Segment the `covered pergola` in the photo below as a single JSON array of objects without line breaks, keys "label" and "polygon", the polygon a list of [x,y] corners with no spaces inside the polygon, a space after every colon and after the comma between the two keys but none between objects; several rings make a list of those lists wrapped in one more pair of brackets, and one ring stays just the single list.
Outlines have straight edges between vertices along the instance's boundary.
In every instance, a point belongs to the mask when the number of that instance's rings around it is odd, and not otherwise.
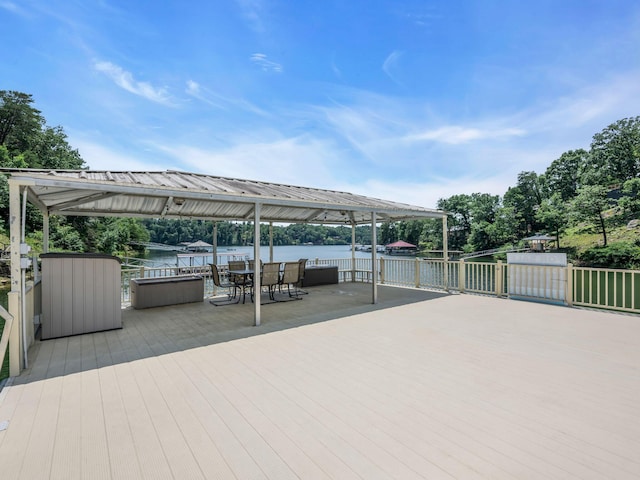
[{"label": "covered pergola", "polygon": [[[254,258],[260,258],[260,223],[305,223],[335,225],[350,225],[352,229],[352,258],[355,265],[355,226],[370,223],[372,232],[372,288],[371,295],[372,303],[377,303],[376,223],[431,218],[441,218],[443,222],[443,248],[447,259],[446,212],[344,192],[176,171],[119,171],[11,169],[0,169],[8,177],[10,201],[11,288],[9,295],[9,310],[14,328],[4,328],[11,331],[10,352],[12,375],[18,374],[23,365],[23,353],[27,346],[23,304],[24,290],[24,270],[27,265],[24,219],[27,201],[36,206],[43,214],[43,250],[47,253],[49,246],[49,219],[51,215],[106,217],[141,217],[219,221],[253,221],[254,227]],[[261,318],[260,302],[254,302],[254,325],[260,325]],[[255,277],[255,289],[260,290],[260,277]],[[4,334],[0,347],[9,340]]]}]

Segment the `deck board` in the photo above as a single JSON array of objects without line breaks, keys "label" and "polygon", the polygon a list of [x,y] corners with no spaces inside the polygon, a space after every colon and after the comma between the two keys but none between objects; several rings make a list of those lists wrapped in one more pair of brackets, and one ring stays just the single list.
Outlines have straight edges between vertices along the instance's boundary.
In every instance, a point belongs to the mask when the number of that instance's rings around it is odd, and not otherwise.
[{"label": "deck board", "polygon": [[30,349],[30,366],[0,394],[0,422],[8,421],[8,428],[0,433],[0,478],[129,479],[143,478],[192,479],[413,479],[634,479],[640,477],[640,402],[640,317],[469,295],[451,295],[379,286],[380,304],[369,305],[370,291],[364,284],[312,287],[302,300],[262,306],[263,325],[252,327],[252,304],[215,307],[208,302],[123,312],[124,329],[36,342]]}]

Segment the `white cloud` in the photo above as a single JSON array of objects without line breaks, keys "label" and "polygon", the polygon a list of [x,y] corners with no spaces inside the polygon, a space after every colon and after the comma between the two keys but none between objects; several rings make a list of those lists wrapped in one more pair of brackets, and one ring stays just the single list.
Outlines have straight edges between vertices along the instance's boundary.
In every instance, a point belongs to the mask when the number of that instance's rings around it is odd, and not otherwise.
[{"label": "white cloud", "polygon": [[590,134],[595,134],[609,124],[624,117],[637,115],[640,110],[640,71],[631,71],[627,75],[617,76],[597,84],[592,84],[564,97],[552,99],[549,103],[537,106],[520,113],[521,120],[515,120],[525,122],[534,130],[551,134],[557,131],[567,130],[592,129]]},{"label": "white cloud", "polygon": [[336,64],[335,59],[336,58],[332,58],[331,61],[330,66],[332,71],[337,78],[341,79],[342,77],[342,73],[341,71]]},{"label": "white cloud", "polygon": [[187,83],[187,87],[186,92],[188,95],[197,96],[200,94],[200,85],[196,82],[192,80],[188,80]]},{"label": "white cloud", "polygon": [[278,133],[263,133],[263,141],[252,138],[232,138],[228,147],[214,149],[189,145],[154,145],[158,150],[180,162],[184,163],[188,168],[211,175],[232,177],[322,188],[329,188],[335,181],[333,169],[327,160],[335,157],[335,152],[332,146],[326,142],[307,136],[288,138],[278,138]]},{"label": "white cloud", "polygon": [[396,84],[401,85],[401,82],[396,78],[395,71],[400,58],[403,54],[402,52],[395,50],[385,59],[383,64],[382,69],[387,76]]},{"label": "white cloud", "polygon": [[409,141],[433,141],[456,145],[459,144],[482,140],[491,140],[501,138],[522,136],[526,133],[523,129],[515,128],[487,129],[456,126],[444,126],[434,129],[425,131],[421,133],[406,136],[405,139]]},{"label": "white cloud", "polygon": [[[509,186],[515,185],[518,172],[533,170],[541,174],[565,150],[588,147],[590,137],[611,122],[640,110],[640,87],[628,78],[622,78],[607,84],[594,85],[547,105],[540,105],[504,115],[480,114],[457,122],[442,120],[427,104],[346,89],[340,92],[342,101],[328,105],[297,106],[286,111],[272,112],[268,123],[253,115],[250,127],[223,128],[224,132],[211,136],[212,122],[208,128],[193,128],[174,136],[171,143],[164,137],[155,140],[144,139],[149,151],[140,151],[140,158],[136,159],[93,144],[88,154],[84,144],[79,144],[82,154],[92,168],[165,170],[169,168],[202,172],[208,174],[341,190],[427,207],[435,207],[438,199],[456,194],[480,192],[503,196]],[[186,94],[238,114],[239,109],[232,103],[242,101],[220,96],[194,80],[188,80],[184,88]],[[287,124],[292,119],[299,133],[299,118],[311,125],[306,134],[291,133]],[[212,137],[219,141],[220,145],[211,145]]]},{"label": "white cloud", "polygon": [[164,87],[159,88],[154,86],[147,82],[140,81],[136,81],[131,73],[110,62],[102,61],[94,63],[94,69],[108,76],[117,85],[121,88],[129,92],[147,99],[154,102],[166,105],[172,105],[171,101]]},{"label": "white cloud", "polygon": [[255,64],[261,67],[262,71],[271,72],[281,73],[283,70],[282,65],[272,61],[268,60],[267,55],[260,53],[256,53],[251,55],[250,60]]},{"label": "white cloud", "polygon": [[224,110],[241,110],[255,114],[259,116],[268,117],[270,114],[254,104],[242,98],[227,97],[216,93],[192,80],[188,80],[185,92],[188,95],[204,103],[216,108]]},{"label": "white cloud", "polygon": [[130,154],[114,150],[93,140],[84,138],[84,135],[77,139],[70,134],[70,142],[79,152],[86,164],[93,170],[123,171],[144,170],[164,170],[171,167],[162,167],[158,165],[154,165]]},{"label": "white cloud", "polygon": [[240,8],[244,16],[248,21],[251,28],[256,32],[261,33],[265,31],[265,27],[263,19],[264,15],[265,7],[263,0],[236,0],[236,2]]},{"label": "white cloud", "polygon": [[8,1],[0,1],[0,8],[4,9],[15,14],[25,17],[28,17],[29,15],[26,10],[25,10],[16,4],[16,3]]},{"label": "white cloud", "polygon": [[439,199],[446,198],[459,194],[486,193],[503,196],[506,190],[505,185],[515,184],[513,179],[503,174],[499,174],[493,177],[479,178],[468,176],[453,178],[438,178],[434,180],[422,182],[395,182],[378,179],[369,180],[360,185],[348,184],[341,184],[337,189],[388,200],[429,208],[436,208]]}]

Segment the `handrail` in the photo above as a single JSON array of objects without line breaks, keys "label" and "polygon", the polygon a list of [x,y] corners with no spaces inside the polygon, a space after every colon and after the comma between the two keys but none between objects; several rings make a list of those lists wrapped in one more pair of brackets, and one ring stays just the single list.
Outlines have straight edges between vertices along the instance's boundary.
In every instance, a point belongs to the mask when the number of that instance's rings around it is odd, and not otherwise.
[{"label": "handrail", "polygon": [[524,247],[514,247],[512,248],[497,248],[478,251],[464,254],[459,257],[461,259],[467,259],[485,256],[492,254],[501,253],[510,253],[514,252],[527,251],[531,249]]},{"label": "handrail", "polygon": [[5,320],[5,324],[0,339],[0,371],[2,371],[4,361],[13,324],[14,318],[4,307],[0,306],[0,316]]}]

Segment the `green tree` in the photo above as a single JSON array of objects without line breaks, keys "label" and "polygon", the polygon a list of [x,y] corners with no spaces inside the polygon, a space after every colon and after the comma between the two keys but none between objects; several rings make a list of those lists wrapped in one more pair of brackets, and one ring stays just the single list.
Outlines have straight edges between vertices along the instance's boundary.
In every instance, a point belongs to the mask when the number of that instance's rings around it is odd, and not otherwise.
[{"label": "green tree", "polygon": [[596,181],[601,184],[618,184],[640,176],[640,116],[620,119],[593,136],[590,153],[590,178],[592,183]]},{"label": "green tree", "polygon": [[404,221],[398,222],[396,230],[397,234],[397,239],[402,240],[415,245],[419,244],[423,228],[423,224],[422,221],[416,220],[412,220],[410,221]]},{"label": "green tree", "polygon": [[34,139],[41,130],[45,122],[41,112],[33,107],[33,99],[31,95],[15,91],[0,90],[0,145],[7,147],[8,151],[13,154],[23,153],[31,149],[34,143]]},{"label": "green tree", "polygon": [[635,178],[626,181],[623,186],[622,191],[623,196],[619,199],[618,204],[623,210],[624,212],[633,217],[637,216],[640,212],[640,178]]},{"label": "green tree", "polygon": [[499,246],[498,240],[495,236],[495,231],[493,225],[496,219],[498,211],[501,205],[500,196],[483,193],[475,193],[471,195],[471,206],[470,210],[473,221],[471,231],[468,242],[471,249],[476,251],[494,248]]},{"label": "green tree", "polygon": [[562,194],[560,192],[556,192],[550,198],[542,200],[542,203],[536,213],[536,218],[545,231],[549,232],[553,232],[556,238],[556,244],[557,248],[560,248],[560,236],[566,228],[568,219],[567,204],[562,198]]},{"label": "green tree", "polygon": [[52,249],[57,250],[79,252],[85,251],[85,246],[78,232],[72,225],[68,223],[64,217],[59,217],[55,216],[51,218],[50,240]]},{"label": "green tree", "polygon": [[518,176],[518,181],[516,187],[510,187],[505,194],[503,200],[504,207],[510,207],[516,221],[511,223],[517,229],[510,235],[517,238],[521,238],[532,232],[538,231],[539,227],[535,214],[541,203],[543,198],[543,180],[534,172],[521,172]]},{"label": "green tree", "polygon": [[[420,239],[420,247],[426,249],[439,250],[443,248],[443,223],[441,219],[426,219],[422,221],[423,227]],[[451,239],[451,231],[448,227],[448,248],[452,250],[460,250],[461,248],[453,245]]]},{"label": "green tree", "polygon": [[487,227],[489,237],[494,245],[497,247],[506,244],[513,244],[520,238],[519,233],[519,228],[521,224],[520,216],[515,211],[515,207],[508,205],[504,205],[499,207],[496,213],[494,222]]},{"label": "green tree", "polygon": [[582,176],[588,165],[588,153],[583,149],[578,149],[565,152],[557,159],[552,162],[545,172],[545,178],[547,186],[551,195],[555,193],[559,194],[562,201],[567,201],[575,197],[577,190],[580,186]]},{"label": "green tree", "polygon": [[[0,166],[10,168],[34,168],[75,169],[84,167],[84,162],[77,150],[70,147],[62,127],[47,127],[41,112],[32,106],[33,102],[31,95],[13,91],[0,90]],[[0,218],[8,218],[9,209],[8,194],[8,185],[6,179],[3,175],[0,179]],[[41,215],[33,206],[29,205],[27,211],[27,230],[32,231],[41,228]],[[65,228],[64,236],[70,235]]]},{"label": "green tree", "polygon": [[387,244],[395,242],[398,238],[397,235],[396,226],[395,222],[383,222],[380,228],[380,240],[382,244]]},{"label": "green tree", "polygon": [[102,219],[96,219],[93,226],[96,232],[95,250],[104,253],[114,255],[127,255],[131,252],[137,250],[140,254],[140,250],[131,246],[131,242],[149,242],[150,235],[139,220],[131,218],[104,218]]},{"label": "green tree", "polygon": [[603,245],[607,247],[607,237],[605,221],[603,212],[610,207],[610,203],[607,197],[607,188],[601,185],[587,185],[578,189],[577,195],[571,203],[571,213],[576,221],[584,221],[597,227],[603,236]]},{"label": "green tree", "polygon": [[61,126],[55,127],[46,127],[34,136],[34,143],[32,147],[28,152],[29,157],[29,163],[31,168],[59,169],[80,169],[86,167],[77,149],[73,149],[68,142],[68,138]]},{"label": "green tree", "polygon": [[448,230],[449,248],[456,250],[462,250],[467,241],[471,233],[472,215],[471,209],[472,203],[472,197],[463,193],[458,195],[454,195],[446,199],[439,199],[436,207],[449,213],[447,225]]}]

